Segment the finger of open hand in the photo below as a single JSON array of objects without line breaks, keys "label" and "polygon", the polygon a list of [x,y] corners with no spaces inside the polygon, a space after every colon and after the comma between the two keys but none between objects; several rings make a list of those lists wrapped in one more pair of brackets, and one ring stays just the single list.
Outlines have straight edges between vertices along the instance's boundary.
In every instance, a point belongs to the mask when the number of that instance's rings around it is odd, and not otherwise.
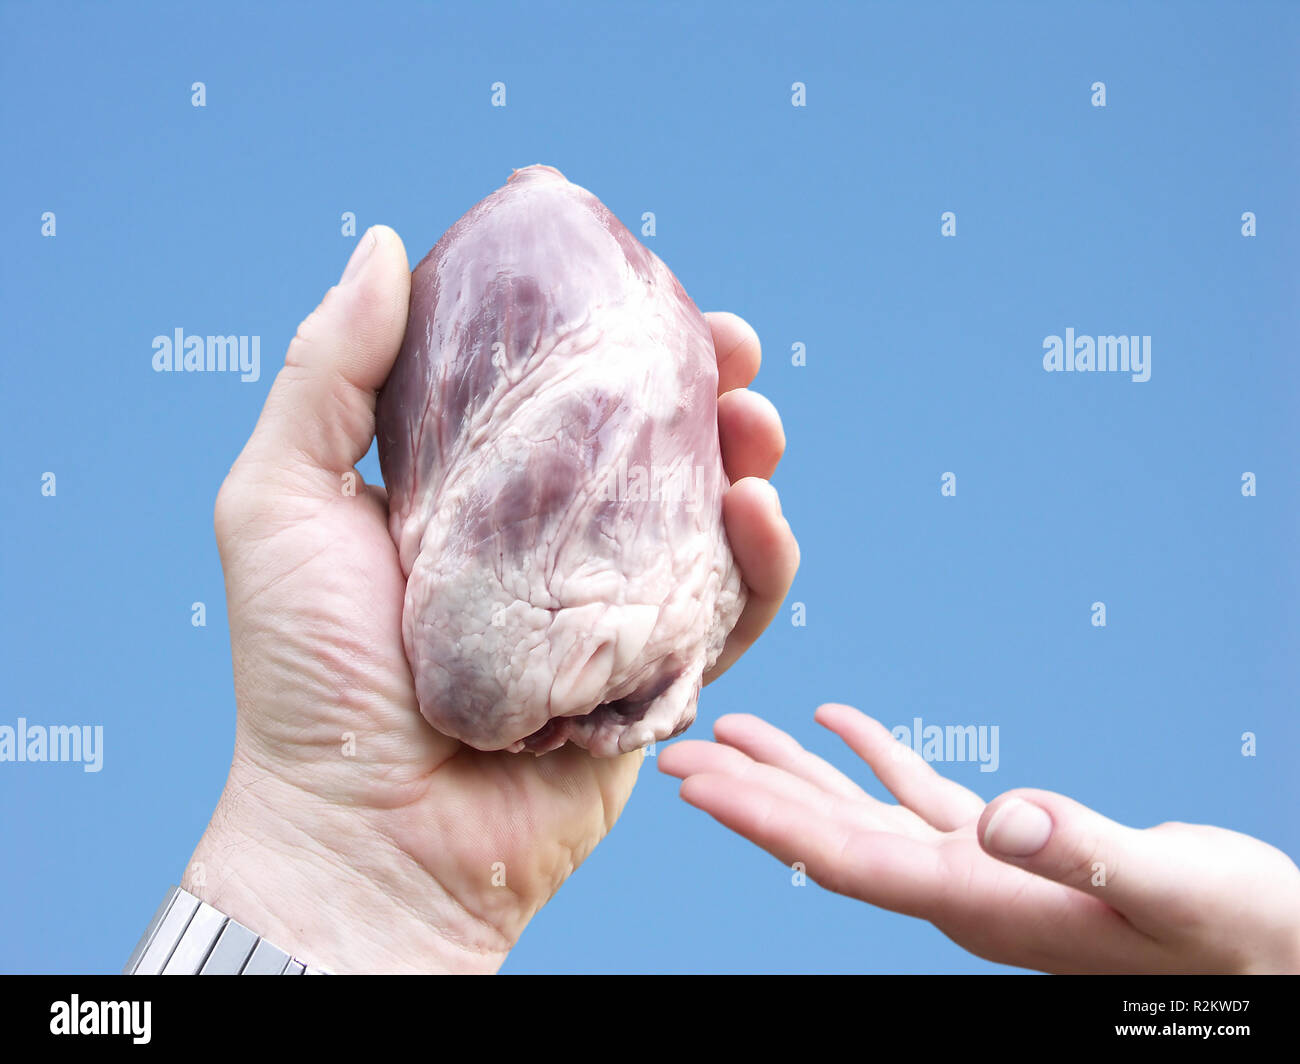
[{"label": "finger of open hand", "polygon": [[950,831],[969,823],[978,817],[984,808],[984,802],[970,790],[940,775],[916,753],[898,741],[883,725],[852,707],[838,704],[827,704],[818,708],[814,719],[840,737],[865,761],[888,790],[904,805],[940,831]]},{"label": "finger of open hand", "polygon": [[778,798],[759,783],[716,773],[691,774],[681,785],[682,798],[792,867],[799,863],[808,876],[826,888],[897,912],[924,917],[931,911],[942,890],[943,866],[933,845],[891,832],[864,831],[837,818],[827,818],[800,803]]},{"label": "finger of open hand", "polygon": [[899,807],[881,803],[860,792],[855,798],[829,792],[793,773],[753,759],[741,751],[725,744],[696,740],[687,740],[671,744],[660,756],[660,770],[683,779],[700,774],[719,774],[754,783],[776,798],[792,802],[825,818],[835,819],[864,831],[899,831],[909,835],[923,831],[933,836],[933,830]]},{"label": "finger of open hand", "polygon": [[854,800],[864,800],[870,796],[858,784],[828,762],[806,750],[788,733],[751,714],[737,713],[723,715],[714,724],[714,734],[718,741],[736,749],[754,760],[789,772],[828,792]]},{"label": "finger of open hand", "polygon": [[1036,789],[1017,789],[992,800],[978,823],[979,839],[985,850],[1000,860],[1099,898],[1149,934],[1164,935],[1173,912],[1189,899],[1197,899],[1205,881],[1197,856],[1202,848],[1193,842],[1137,829],[1116,822],[1066,796]]}]

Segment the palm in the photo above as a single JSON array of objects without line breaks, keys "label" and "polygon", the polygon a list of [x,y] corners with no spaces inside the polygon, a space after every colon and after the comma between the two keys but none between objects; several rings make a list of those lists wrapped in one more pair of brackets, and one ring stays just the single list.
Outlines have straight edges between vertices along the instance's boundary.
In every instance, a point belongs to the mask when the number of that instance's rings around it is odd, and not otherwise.
[{"label": "palm", "polygon": [[[483,753],[438,734],[423,721],[402,647],[401,624],[404,582],[387,528],[382,493],[373,488],[353,496],[282,498],[267,512],[265,533],[225,561],[230,585],[237,691],[243,686],[240,662],[254,661],[264,671],[269,661],[254,649],[277,643],[272,684],[263,673],[258,686],[281,694],[241,718],[263,759],[309,783],[312,792],[372,813],[374,828],[396,841],[468,916],[514,936],[608,831],[630,794],[642,759],[640,752],[603,760],[568,746],[543,757]],[[245,586],[256,590],[245,602],[233,598]]]},{"label": "palm", "polygon": [[[1102,901],[995,859],[982,850],[976,835],[978,816],[960,829],[936,833],[926,842],[934,848],[945,886],[937,896],[919,897],[913,915],[929,918],[947,937],[974,954],[999,963],[1057,972],[1069,970],[1058,943],[1073,940],[1076,935],[1098,937],[1123,918]],[[862,839],[860,844],[871,845],[876,840]],[[861,897],[866,891],[853,892]]]}]

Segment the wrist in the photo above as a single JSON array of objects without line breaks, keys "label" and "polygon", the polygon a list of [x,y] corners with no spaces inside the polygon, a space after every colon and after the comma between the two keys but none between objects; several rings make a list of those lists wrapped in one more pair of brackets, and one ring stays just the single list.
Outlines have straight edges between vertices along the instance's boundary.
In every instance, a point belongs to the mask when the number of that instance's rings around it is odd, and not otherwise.
[{"label": "wrist", "polygon": [[226,788],[181,880],[181,887],[303,962],[335,974],[402,973],[491,974],[499,968],[508,952],[507,942],[459,934],[448,914],[456,904],[409,856],[401,854],[368,819],[367,811],[335,806],[272,775],[250,772],[237,758]]}]

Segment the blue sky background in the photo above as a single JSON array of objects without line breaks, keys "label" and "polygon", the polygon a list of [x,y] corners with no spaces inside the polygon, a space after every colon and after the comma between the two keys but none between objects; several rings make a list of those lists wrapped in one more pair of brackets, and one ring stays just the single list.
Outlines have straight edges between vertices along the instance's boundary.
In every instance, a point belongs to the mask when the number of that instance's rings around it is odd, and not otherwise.
[{"label": "blue sky background", "polygon": [[[338,276],[355,241],[339,236],[341,212],[397,228],[415,262],[456,218],[521,165],[545,161],[596,193],[635,231],[646,209],[659,220],[652,246],[704,309],[733,309],[753,323],[766,345],[759,388],[782,409],[790,448],[776,480],[804,554],[791,600],[807,604],[807,628],[782,616],[751,654],[703,696],[698,736],[725,711],[758,712],[859,777],[855,759],[810,719],[820,701],[849,701],[886,722],[999,725],[1000,769],[947,768],[987,798],[1024,784],[1058,790],[1134,826],[1176,819],[1238,828],[1298,856],[1297,335],[1299,8],[1283,4],[428,5],[28,5],[0,6],[0,277],[4,346],[3,630],[7,696],[0,722],[102,724],[105,766],[0,764],[0,971],[117,971],[206,825],[228,768],[235,719],[222,579],[210,518],[217,488],[251,428],[294,329]],[[927,925],[791,882],[787,869],[676,798],[677,783],[647,766],[627,811],[609,838],[527,931],[506,971],[994,971]],[[153,373],[151,339],[180,327],[191,333],[260,334],[262,380]],[[1044,373],[1042,340],[1065,331],[1151,335],[1152,380]],[[40,497],[44,471],[58,472],[58,498]],[[208,603],[208,627],[190,626],[192,601]],[[41,237],[41,212],[57,212],[57,238]],[[957,212],[957,238],[940,238],[944,210]],[[1257,213],[1258,237],[1242,238],[1241,212]],[[939,495],[943,472],[958,474],[957,498]],[[1242,471],[1258,475],[1258,497],[1240,495]],[[193,81],[207,83],[207,108],[190,106]],[[1258,757],[1241,756],[1242,732],[1258,734]],[[808,107],[791,107],[792,82],[806,82]],[[1094,600],[1107,602],[1107,627],[1089,624]],[[496,80],[507,83],[508,107],[489,106]],[[1106,82],[1108,107],[1089,105],[1095,80]]]}]

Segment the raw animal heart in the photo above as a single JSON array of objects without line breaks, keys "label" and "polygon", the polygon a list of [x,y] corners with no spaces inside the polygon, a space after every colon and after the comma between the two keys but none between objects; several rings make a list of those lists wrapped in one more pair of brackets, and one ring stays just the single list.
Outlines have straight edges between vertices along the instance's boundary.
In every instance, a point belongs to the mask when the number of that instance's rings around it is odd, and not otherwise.
[{"label": "raw animal heart", "polygon": [[609,757],[678,734],[693,721],[702,675],[718,656],[747,595],[722,528],[721,501],[728,484],[721,462],[717,426],[717,367],[709,326],[672,273],[591,194],[548,166],[529,166],[460,218],[414,271],[405,342],[376,407],[379,456],[389,496],[391,530],[407,580],[402,633],[422,712],[436,729],[479,749],[546,752],[569,741]]}]

